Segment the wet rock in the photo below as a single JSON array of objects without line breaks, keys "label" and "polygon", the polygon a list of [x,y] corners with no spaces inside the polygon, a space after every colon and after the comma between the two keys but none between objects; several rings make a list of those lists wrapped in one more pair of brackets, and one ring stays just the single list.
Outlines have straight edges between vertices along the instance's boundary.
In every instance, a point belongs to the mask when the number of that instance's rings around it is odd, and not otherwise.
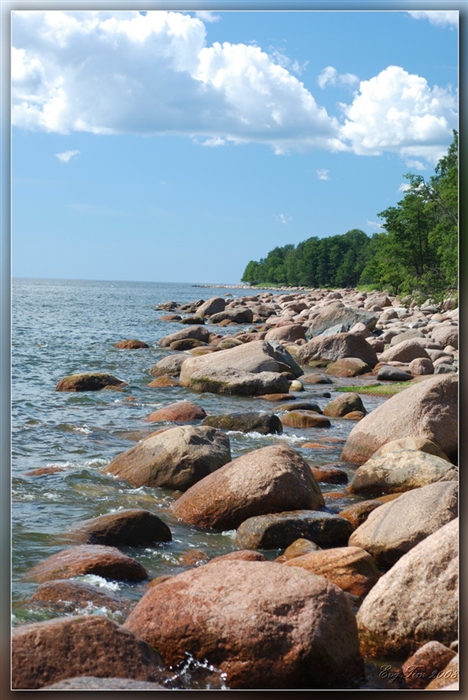
[{"label": "wet rock", "polygon": [[129,339],[120,341],[115,344],[115,347],[121,349],[140,349],[149,348],[149,345],[143,341],[136,339]]},{"label": "wet rock", "polygon": [[339,512],[340,517],[346,518],[352,524],[354,529],[356,529],[366,521],[371,512],[372,512],[377,508],[382,505],[382,501],[376,499],[372,499],[359,502],[351,505]]},{"label": "wet rock", "polygon": [[146,510],[138,509],[128,509],[107,514],[82,522],[73,528],[70,532],[70,536],[87,544],[98,544],[116,547],[127,546],[141,546],[148,545],[158,542],[167,542],[172,540],[171,531],[164,521],[156,515]]},{"label": "wet rock", "polygon": [[316,543],[306,538],[298,538],[291,543],[285,550],[282,555],[278,556],[274,561],[278,563],[283,563],[297,557],[299,557],[308,553],[320,550],[320,547]]},{"label": "wet rock", "polygon": [[370,459],[357,469],[348,487],[348,492],[369,496],[378,496],[387,493],[404,492],[440,481],[456,481],[458,477],[458,470],[450,462],[437,456],[415,450],[402,450],[397,452],[391,452]]},{"label": "wet rock", "polygon": [[[432,680],[434,680],[446,667],[451,660],[457,656],[455,652],[450,649],[446,646],[437,641],[430,641],[425,644],[406,660],[401,669],[403,675],[408,688],[421,690],[426,688]],[[458,676],[454,679],[449,680],[458,680]]]},{"label": "wet rock", "polygon": [[173,343],[177,341],[189,338],[195,339],[207,343],[210,341],[210,333],[208,329],[201,325],[196,325],[188,328],[184,328],[176,332],[163,337],[157,343],[162,347],[169,347]]},{"label": "wet rock", "polygon": [[309,466],[297,451],[286,445],[272,445],[243,455],[201,480],[173,503],[172,510],[175,516],[184,522],[201,527],[222,530],[237,528],[247,518],[257,515],[302,508],[313,509],[320,508],[324,503],[322,493],[313,477]]},{"label": "wet rock", "polygon": [[365,362],[358,358],[350,357],[348,358],[342,358],[328,365],[325,373],[328,374],[339,377],[352,377],[371,372],[371,367]]},{"label": "wet rock", "polygon": [[197,404],[186,400],[175,402],[153,412],[144,418],[146,422],[163,422],[167,421],[174,422],[187,422],[199,420],[205,418],[207,414],[203,408]]},{"label": "wet rock", "polygon": [[458,519],[454,519],[426,538],[399,559],[391,569],[383,575],[365,598],[357,614],[361,652],[365,655],[381,658],[400,658],[413,653],[426,642],[436,640],[447,646],[458,637]]},{"label": "wet rock", "polygon": [[164,388],[168,387],[179,386],[178,380],[168,375],[163,375],[158,377],[148,384],[148,387],[153,388]]},{"label": "wet rock", "polygon": [[132,558],[124,554],[114,547],[99,545],[78,545],[58,552],[40,562],[27,573],[27,579],[40,583],[54,579],[70,578],[87,574],[92,574],[114,580],[141,581],[148,577],[144,567]]},{"label": "wet rock", "polygon": [[370,554],[358,546],[345,546],[311,552],[285,562],[285,566],[297,566],[305,569],[319,576],[323,576],[347,592],[360,598],[365,596],[380,578],[381,574],[374,560]]},{"label": "wet rock", "polygon": [[286,404],[279,405],[272,410],[277,411],[298,411],[296,410],[312,411],[320,414],[324,413],[317,403],[309,401],[296,401],[292,400],[292,401]]},{"label": "wet rock", "polygon": [[319,482],[326,483],[332,483],[336,484],[348,482],[348,476],[345,471],[332,465],[326,465],[322,466],[310,466],[315,479]]},{"label": "wet rock", "polygon": [[179,353],[183,351],[187,351],[202,349],[208,347],[208,344],[203,341],[199,340],[195,338],[185,338],[173,341],[169,346],[170,350],[174,351]]},{"label": "wet rock", "polygon": [[[193,373],[187,386],[193,390],[202,393],[208,392],[218,394],[245,396],[260,396],[285,392],[289,390],[289,379],[275,372],[266,372],[252,373],[244,372],[231,368],[216,368],[205,375],[202,369]],[[217,355],[228,351],[220,351]]]},{"label": "wet rock", "polygon": [[120,613],[125,616],[129,613],[131,605],[129,601],[109,592],[104,592],[95,586],[80,581],[64,580],[59,579],[40,584],[30,599],[31,603],[49,608],[59,613],[75,613],[89,611],[90,607],[94,609],[104,609],[113,613]]},{"label": "wet rock", "polygon": [[458,376],[453,374],[449,375],[429,377],[391,397],[360,421],[353,429],[349,435],[341,456],[343,460],[361,465],[380,447],[391,440],[407,437],[425,437],[436,443],[453,460],[457,460],[458,434]]},{"label": "wet rock", "polygon": [[345,593],[324,578],[271,562],[245,561],[217,561],[171,578],[145,594],[125,622],[125,626],[158,650],[169,665],[180,662],[186,653],[215,664],[225,674],[228,687],[234,689],[284,689],[345,685],[362,676],[363,664],[359,654],[355,617]]},{"label": "wet rock", "polygon": [[43,622],[23,625],[12,630],[12,664],[11,669],[13,689],[35,690],[78,675],[108,678],[130,678],[138,680],[158,682],[166,675],[161,657],[148,644],[120,625],[104,617],[97,615],[85,616],[61,617]]},{"label": "wet rock", "polygon": [[400,368],[393,366],[382,366],[378,371],[376,376],[377,380],[382,381],[392,381],[399,382],[412,380],[413,376],[411,372],[408,372]]},{"label": "wet rock", "polygon": [[304,428],[327,428],[331,426],[330,420],[324,416],[314,411],[302,410],[296,410],[294,411],[290,411],[284,414],[281,418],[282,424],[289,427]]},{"label": "wet rock", "polygon": [[168,429],[151,435],[133,447],[113,459],[108,466],[104,467],[103,471],[125,481],[136,487],[145,486],[155,487],[159,486],[175,489],[186,490],[198,481],[231,461],[230,443],[229,438],[224,432],[208,426],[190,426],[186,425]]},{"label": "wet rock", "polygon": [[361,547],[373,555],[380,569],[388,569],[406,553],[421,541],[447,523],[458,516],[458,483],[442,482],[418,488],[403,494],[398,499],[382,505],[371,512],[365,522],[352,533],[349,540],[350,545]]},{"label": "wet rock", "polygon": [[359,394],[353,392],[349,392],[337,397],[337,398],[328,403],[323,412],[326,416],[335,417],[342,417],[354,411],[359,411],[365,414],[366,410]]},{"label": "wet rock", "polygon": [[187,316],[181,319],[179,323],[186,325],[203,325],[205,322],[203,317],[199,315],[193,315],[191,316]]},{"label": "wet rock", "polygon": [[378,360],[377,355],[374,350],[366,340],[359,334],[354,334],[346,333],[338,333],[331,336],[317,336],[304,345],[300,347],[296,355],[296,359],[301,366],[310,364],[313,360],[318,360],[332,362],[344,358],[354,357],[363,361],[372,368],[376,365]]},{"label": "wet rock", "polygon": [[127,386],[125,382],[117,378],[110,374],[104,373],[80,373],[78,374],[70,375],[63,378],[56,384],[55,391],[71,392],[94,391],[100,390],[106,388],[119,388]]},{"label": "wet rock", "polygon": [[267,549],[286,548],[297,539],[303,537],[311,540],[321,547],[337,547],[346,545],[353,529],[349,521],[338,516],[324,511],[297,510],[251,517],[242,522],[236,532],[236,545],[241,548],[248,549]]},{"label": "wet rock", "polygon": [[221,415],[209,415],[203,420],[202,425],[208,425],[219,429],[246,432],[256,432],[262,434],[281,434],[283,431],[282,421],[274,414],[265,412],[241,412]]},{"label": "wet rock", "polygon": [[218,556],[210,560],[209,564],[210,563],[222,560],[232,560],[255,561],[267,561],[267,558],[261,553],[254,550],[238,550],[222,555]]},{"label": "wet rock", "polygon": [[302,382],[306,384],[333,384],[333,380],[329,377],[323,374],[308,373],[310,374],[304,374],[301,378]]},{"label": "wet rock", "polygon": [[181,353],[180,354],[170,355],[164,358],[151,368],[149,372],[151,376],[155,376],[156,377],[166,375],[177,377],[179,376],[181,367],[183,362],[188,359],[189,355]]}]

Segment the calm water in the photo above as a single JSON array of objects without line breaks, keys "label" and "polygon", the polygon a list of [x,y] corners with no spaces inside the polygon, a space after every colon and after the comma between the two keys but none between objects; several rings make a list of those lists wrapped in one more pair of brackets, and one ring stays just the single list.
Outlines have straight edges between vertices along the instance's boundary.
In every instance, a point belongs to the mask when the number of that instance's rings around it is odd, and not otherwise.
[{"label": "calm water", "polygon": [[[60,537],[76,523],[115,510],[139,507],[155,512],[170,526],[173,536],[172,542],[148,548],[126,548],[125,552],[143,564],[151,577],[177,573],[188,567],[184,558],[191,549],[205,553],[209,557],[235,550],[234,531],[215,533],[199,531],[179,523],[171,517],[169,506],[181,493],[162,489],[134,488],[102,473],[102,468],[116,456],[156,429],[143,419],[151,412],[172,402],[187,399],[199,404],[209,413],[249,410],[271,410],[273,404],[265,400],[200,394],[178,387],[160,389],[148,388],[150,368],[169,353],[157,344],[160,338],[181,328],[180,324],[160,321],[165,312],[155,309],[158,304],[169,301],[184,303],[226,294],[238,297],[259,292],[241,289],[208,288],[180,284],[16,279],[12,285],[12,574],[13,625],[53,617],[53,611],[34,609],[27,601],[37,586],[27,580],[27,571],[40,561],[65,547]],[[332,428],[301,430],[286,428],[281,436],[261,436],[257,434],[230,433],[232,458],[254,449],[284,441],[298,449],[310,463],[319,465],[338,461],[343,442],[353,426],[352,421],[332,420]],[[65,374],[106,371],[128,383],[126,390],[79,393],[54,392],[57,383]],[[133,600],[141,597],[147,584],[127,584],[86,576],[83,580],[94,583]],[[332,387],[320,385],[297,395],[301,400],[314,397],[322,408],[337,394]],[[128,338],[137,338],[149,344],[149,349],[126,351],[114,348],[116,342]],[[41,467],[62,467],[54,474],[31,476],[26,473]],[[380,404],[381,400],[367,397],[363,400],[368,412]],[[301,449],[305,441],[322,443],[321,449]],[[231,333],[248,328],[222,329],[212,326],[214,332]],[[333,508],[337,509],[351,503],[349,499],[336,502]],[[323,492],[338,490],[339,486],[323,485]],[[317,396],[317,392],[329,391],[332,398]],[[273,560],[279,552],[263,552]],[[330,438],[339,438],[341,442],[326,442]]]}]

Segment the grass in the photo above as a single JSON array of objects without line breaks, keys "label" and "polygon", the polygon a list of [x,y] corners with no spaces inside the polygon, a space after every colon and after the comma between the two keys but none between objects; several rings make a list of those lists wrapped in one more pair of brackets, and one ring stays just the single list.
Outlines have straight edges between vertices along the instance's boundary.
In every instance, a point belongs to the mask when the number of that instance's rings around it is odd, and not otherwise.
[{"label": "grass", "polygon": [[357,386],[335,387],[335,391],[346,392],[352,392],[362,394],[381,396],[392,396],[413,385],[412,382],[398,382],[387,385],[379,384],[373,384],[364,386],[362,385]]}]

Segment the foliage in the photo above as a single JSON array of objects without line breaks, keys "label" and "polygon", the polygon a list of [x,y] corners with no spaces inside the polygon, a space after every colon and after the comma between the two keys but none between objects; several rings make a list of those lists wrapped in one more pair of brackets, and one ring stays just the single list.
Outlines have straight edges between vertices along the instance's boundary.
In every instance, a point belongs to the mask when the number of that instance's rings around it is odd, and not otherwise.
[{"label": "foliage", "polygon": [[435,169],[435,174],[426,181],[421,175],[407,174],[408,187],[402,200],[378,214],[383,221],[383,231],[370,237],[358,229],[353,229],[344,234],[323,238],[313,236],[295,246],[291,244],[275,248],[259,261],[249,261],[241,281],[253,284],[275,284],[316,288],[325,287],[336,288],[365,286],[398,294],[415,294],[440,300],[456,292],[458,283],[458,133],[453,130],[453,140],[446,155],[440,159]]}]

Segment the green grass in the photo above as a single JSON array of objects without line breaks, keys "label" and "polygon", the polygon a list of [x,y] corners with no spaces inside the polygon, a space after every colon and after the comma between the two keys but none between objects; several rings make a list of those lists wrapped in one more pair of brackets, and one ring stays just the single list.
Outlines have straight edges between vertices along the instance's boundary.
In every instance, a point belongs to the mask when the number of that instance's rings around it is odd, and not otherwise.
[{"label": "green grass", "polygon": [[335,387],[335,390],[341,392],[352,392],[362,394],[381,396],[391,396],[398,393],[412,385],[412,382],[396,382],[388,385],[378,384],[341,387]]}]

